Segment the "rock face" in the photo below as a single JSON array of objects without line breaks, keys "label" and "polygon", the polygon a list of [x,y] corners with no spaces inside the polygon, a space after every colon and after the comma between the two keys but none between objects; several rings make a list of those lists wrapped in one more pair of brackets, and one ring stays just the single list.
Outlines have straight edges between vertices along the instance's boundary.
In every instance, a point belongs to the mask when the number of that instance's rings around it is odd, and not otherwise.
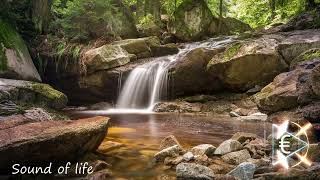
[{"label": "rock face", "polygon": [[0,158],[1,162],[0,169],[6,170],[12,166],[12,164],[18,163],[26,165],[35,165],[37,166],[51,162],[62,162],[74,160],[85,153],[96,150],[104,138],[107,132],[108,122],[108,118],[102,117],[93,118],[74,121],[49,121],[16,125],[9,128],[5,126],[0,125]]},{"label": "rock face", "polygon": [[240,142],[239,142],[235,140],[230,139],[228,140],[227,140],[220,144],[216,150],[215,150],[214,154],[222,155],[225,154],[235,151],[242,149],[243,149],[243,147]]},{"label": "rock face", "polygon": [[62,93],[52,88],[50,85],[39,83],[27,81],[18,80],[2,79],[0,78],[0,101],[7,100],[20,101],[26,103],[32,103],[42,105],[56,109],[60,109],[65,107],[67,103],[68,100],[66,96]]},{"label": "rock face", "polygon": [[[301,64],[295,70],[278,75],[274,80],[274,81],[261,90],[261,92],[256,94],[255,98],[259,108],[266,111],[270,112],[274,112],[282,110],[290,109],[296,107],[301,103],[306,103],[311,97],[313,93],[311,87],[310,89],[310,84],[314,84],[318,83],[316,77],[315,80],[317,81],[312,81],[312,78],[309,77],[313,69],[320,63],[319,59],[314,59],[311,61],[307,61]],[[314,87],[318,87],[316,84]]]},{"label": "rock face", "polygon": [[225,86],[231,89],[242,90],[247,90],[253,88],[255,85],[264,83],[269,82],[277,75],[287,69],[287,65],[281,57],[277,52],[276,49],[278,42],[278,36],[265,36],[258,39],[247,41],[249,42],[242,42],[234,43],[228,47],[226,51],[217,55],[212,58],[207,67],[212,76],[217,76],[222,82]]},{"label": "rock face", "polygon": [[205,36],[208,30],[210,24],[213,19],[213,17],[212,13],[204,0],[186,0],[188,1],[183,1],[183,2],[178,8],[174,14],[174,20],[172,20],[169,24],[169,31],[174,34],[177,38],[186,41],[191,41],[198,40]]},{"label": "rock face", "polygon": [[256,167],[253,163],[245,162],[243,163],[242,163],[235,168],[235,169],[228,173],[228,175],[230,175],[235,177],[241,180],[246,180],[253,179],[253,177]]},{"label": "rock face", "polygon": [[0,75],[2,78],[19,79],[24,80],[41,81],[40,75],[34,65],[24,41],[16,31],[16,30],[6,23],[1,20],[0,21]]},{"label": "rock face", "polygon": [[214,178],[214,172],[209,168],[208,167],[193,163],[180,163],[176,168],[177,179],[185,179],[204,180],[213,180]]},{"label": "rock face", "polygon": [[228,17],[227,18],[223,18],[221,26],[223,26],[220,28],[224,31],[220,33],[219,28],[219,21],[218,19],[214,19],[211,23],[209,27],[209,32],[207,32],[211,35],[230,34],[237,34],[242,33],[248,31],[252,31],[252,28],[247,24],[241,21],[234,18]]}]

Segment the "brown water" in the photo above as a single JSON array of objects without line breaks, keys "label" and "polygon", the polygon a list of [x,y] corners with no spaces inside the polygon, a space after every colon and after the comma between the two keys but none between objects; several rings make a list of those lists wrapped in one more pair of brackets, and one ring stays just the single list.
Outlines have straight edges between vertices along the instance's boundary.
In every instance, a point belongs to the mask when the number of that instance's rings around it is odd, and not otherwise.
[{"label": "brown water", "polygon": [[[84,113],[72,113],[72,117],[76,119],[101,115],[110,117],[110,126],[108,134],[99,150],[105,154],[110,164],[112,165],[111,169],[115,177],[120,178],[145,180],[154,179],[159,175],[164,174],[174,174],[169,170],[151,168],[152,157],[158,150],[160,142],[163,138],[169,135],[174,135],[185,148],[200,144],[212,144],[217,146],[222,142],[230,138],[235,132],[249,132],[257,134],[262,137],[267,137],[271,131],[271,124],[263,122],[241,122],[226,116],[201,115],[187,114],[120,114]],[[103,152],[103,145],[109,141],[121,143],[122,147],[107,152]]]}]

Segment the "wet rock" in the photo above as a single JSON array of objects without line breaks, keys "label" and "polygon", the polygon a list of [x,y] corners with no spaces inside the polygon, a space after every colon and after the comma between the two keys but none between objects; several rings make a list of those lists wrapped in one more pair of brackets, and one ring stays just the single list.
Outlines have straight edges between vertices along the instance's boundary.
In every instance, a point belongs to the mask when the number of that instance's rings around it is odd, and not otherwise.
[{"label": "wet rock", "polygon": [[171,135],[166,137],[161,141],[159,149],[160,151],[167,148],[171,147],[175,145],[176,145],[180,146],[178,147],[182,149],[182,147],[178,141],[175,137],[176,136]]},{"label": "wet rock", "polygon": [[97,117],[93,118],[71,121],[50,121],[22,124],[17,124],[9,128],[1,129],[0,134],[0,160],[1,162],[0,169],[4,170],[16,163],[28,165],[36,165],[36,166],[48,164],[50,162],[61,162],[70,161],[80,157],[86,153],[89,152],[95,151],[106,136],[108,125],[108,118],[104,117]]},{"label": "wet rock", "polygon": [[238,120],[245,121],[266,121],[268,119],[268,115],[263,113],[257,112],[259,113],[255,113],[247,116],[242,116],[238,117]]},{"label": "wet rock", "polygon": [[232,139],[228,139],[230,140],[227,140],[220,144],[214,152],[214,154],[221,155],[222,155],[235,151],[239,151],[237,150],[243,149],[243,147],[240,142],[237,141]]},{"label": "wet rock", "polygon": [[41,108],[33,108],[26,110],[24,114],[25,117],[29,119],[31,119],[35,121],[40,121],[53,120],[53,118],[48,112]]},{"label": "wet rock", "polygon": [[312,70],[311,77],[311,86],[314,93],[319,99],[320,95],[320,64],[318,65]]},{"label": "wet rock", "polygon": [[98,150],[96,151],[103,153],[104,153],[120,148],[126,145],[124,145],[124,144],[116,142],[110,141],[105,141],[103,142],[102,142],[98,148]]},{"label": "wet rock", "polygon": [[238,132],[236,133],[230,138],[237,141],[241,143],[241,144],[247,141],[247,140],[251,141],[259,137],[256,134],[243,132]]},{"label": "wet rock", "polygon": [[188,161],[186,162],[193,160],[194,158],[194,154],[193,156],[192,152],[188,152],[183,155],[183,160]]},{"label": "wet rock", "polygon": [[[209,75],[207,71],[207,65],[211,58],[216,54],[223,51],[224,49],[222,46],[222,48],[210,50],[205,48],[197,48],[189,52],[178,61],[176,63],[170,71],[170,75],[172,76],[172,80],[174,85],[174,95],[178,96],[200,94],[202,93],[207,94],[221,89],[221,84],[217,78]],[[189,102],[188,100],[185,101]],[[207,85],[210,84],[210,86]]]},{"label": "wet rock", "polygon": [[251,158],[250,154],[248,150],[245,149],[243,150],[232,152],[231,152],[220,157],[224,160],[224,161],[230,164],[237,165],[243,162],[244,162],[250,158]]},{"label": "wet rock", "polygon": [[255,85],[254,87],[250,89],[246,92],[248,95],[252,95],[261,91],[263,87],[258,85]]},{"label": "wet rock", "polygon": [[24,108],[21,107],[12,101],[10,100],[2,100],[0,103],[0,116],[7,116],[15,114],[20,114],[24,113]]},{"label": "wet rock", "polygon": [[210,76],[214,76],[219,78],[226,87],[233,90],[248,90],[258,85],[263,85],[271,81],[277,75],[287,69],[287,64],[278,53],[276,49],[278,44],[278,40],[282,38],[282,36],[274,35],[276,36],[264,36],[260,38],[244,42],[235,42],[227,47],[227,49],[223,52],[214,56],[210,61],[207,66],[208,71],[210,74]]},{"label": "wet rock", "polygon": [[26,103],[30,104],[34,104],[43,105],[52,108],[57,109],[61,109],[65,107],[67,103],[68,100],[66,96],[62,93],[52,88],[50,85],[39,83],[27,81],[19,80],[4,79],[0,78],[0,99],[1,101],[6,100],[17,101]]},{"label": "wet rock", "polygon": [[245,162],[240,164],[235,168],[235,169],[228,173],[228,175],[231,175],[241,180],[246,180],[253,179],[253,177],[256,167],[253,163]]},{"label": "wet rock", "polygon": [[236,112],[232,111],[229,113],[230,117],[240,117],[242,115],[240,115]]},{"label": "wet rock", "polygon": [[154,155],[154,158],[155,162],[162,162],[164,161],[166,157],[175,157],[179,156],[180,153],[181,155],[182,149],[177,145],[164,149],[161,151]]},{"label": "wet rock", "polygon": [[204,180],[213,180],[214,178],[214,172],[209,168],[205,166],[200,165],[193,163],[180,163],[176,168],[177,179],[185,179]]},{"label": "wet rock", "polygon": [[179,52],[179,48],[178,50],[177,45],[173,44],[167,44],[165,45],[151,46],[151,50],[153,58],[154,57],[159,57],[169,55],[177,54]]},{"label": "wet rock", "polygon": [[187,0],[182,3],[177,9],[174,14],[174,18],[169,22],[168,27],[169,31],[173,34],[179,39],[185,41],[193,41],[198,40],[204,37],[205,36],[211,22],[213,18],[213,16],[205,1],[203,0]]},{"label": "wet rock", "polygon": [[23,40],[13,27],[1,20],[0,21],[0,40],[1,44],[0,49],[0,62],[1,60],[0,76],[3,78],[15,79],[35,81],[41,82],[41,78],[36,68],[33,63],[32,59],[29,53],[27,46]]},{"label": "wet rock", "polygon": [[200,112],[201,110],[201,106],[198,104],[193,104],[181,101],[177,101],[173,102],[162,102],[158,103],[155,105],[154,110],[156,112],[170,112],[185,113]]},{"label": "wet rock", "polygon": [[164,164],[168,166],[176,165],[182,162],[183,161],[183,157],[181,156],[177,156],[179,157],[166,157],[164,161]]},{"label": "wet rock", "polygon": [[191,103],[205,103],[210,101],[214,101],[218,100],[218,98],[214,96],[206,95],[197,95],[193,96],[190,96],[182,99],[185,101]]},{"label": "wet rock", "polygon": [[314,123],[318,123],[320,118],[320,102],[314,102],[310,104],[301,108],[301,110],[303,113],[303,117],[307,119],[309,122]]},{"label": "wet rock", "polygon": [[89,106],[88,109],[89,110],[105,110],[109,109],[113,107],[112,104],[111,104],[107,102],[100,102]]},{"label": "wet rock", "polygon": [[205,155],[209,156],[213,155],[213,154],[215,151],[216,147],[210,144],[203,144],[196,146],[191,149],[190,151],[191,151],[193,155],[198,156]]}]

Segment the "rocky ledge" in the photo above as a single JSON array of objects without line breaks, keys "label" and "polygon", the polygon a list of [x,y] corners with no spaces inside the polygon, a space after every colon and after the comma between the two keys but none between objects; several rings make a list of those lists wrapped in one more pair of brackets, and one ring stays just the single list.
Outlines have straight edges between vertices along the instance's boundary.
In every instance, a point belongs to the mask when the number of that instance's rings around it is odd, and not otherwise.
[{"label": "rocky ledge", "polygon": [[101,143],[106,135],[108,127],[108,118],[104,117],[97,117],[72,121],[52,121],[50,120],[41,122],[27,121],[16,116],[12,116],[0,121],[0,160],[1,162],[0,169],[5,171],[12,166],[12,164],[18,163],[26,165],[46,165],[51,162],[56,163],[76,160],[76,158],[82,157],[85,153],[95,151]]}]

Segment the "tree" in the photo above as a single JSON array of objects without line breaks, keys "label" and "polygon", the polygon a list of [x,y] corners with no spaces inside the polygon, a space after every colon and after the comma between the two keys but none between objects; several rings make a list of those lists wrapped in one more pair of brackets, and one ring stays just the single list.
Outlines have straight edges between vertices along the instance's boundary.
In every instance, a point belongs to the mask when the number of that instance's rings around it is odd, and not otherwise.
[{"label": "tree", "polygon": [[220,33],[222,30],[221,28],[222,28],[223,14],[222,15],[223,11],[223,0],[220,0],[219,7],[219,27],[218,28]]}]

